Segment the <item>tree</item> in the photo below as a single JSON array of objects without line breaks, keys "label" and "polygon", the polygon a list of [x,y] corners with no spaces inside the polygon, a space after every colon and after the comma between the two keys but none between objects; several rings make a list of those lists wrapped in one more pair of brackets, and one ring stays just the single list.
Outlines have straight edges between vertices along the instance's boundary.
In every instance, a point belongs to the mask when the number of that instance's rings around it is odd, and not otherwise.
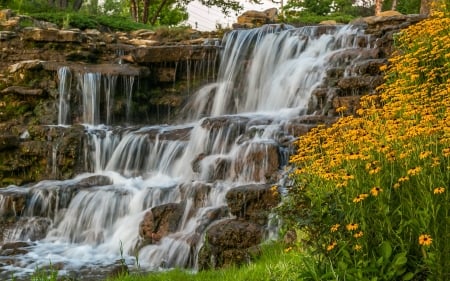
[{"label": "tree", "polygon": [[376,0],[375,3],[375,15],[378,16],[381,12],[382,10],[383,0]]}]

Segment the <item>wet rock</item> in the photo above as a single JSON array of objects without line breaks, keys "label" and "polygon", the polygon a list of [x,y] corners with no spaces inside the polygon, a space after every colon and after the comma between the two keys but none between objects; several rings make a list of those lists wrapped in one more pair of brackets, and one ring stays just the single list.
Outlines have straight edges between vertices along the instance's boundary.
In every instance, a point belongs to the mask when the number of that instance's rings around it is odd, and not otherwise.
[{"label": "wet rock", "polygon": [[359,101],[360,101],[361,96],[357,95],[352,96],[336,97],[333,100],[333,105],[334,109],[340,108],[344,108],[346,109],[338,114],[342,115],[341,114],[345,116],[352,115],[356,114],[356,112],[360,107]]},{"label": "wet rock", "polygon": [[183,204],[175,203],[169,203],[154,207],[150,210],[145,213],[143,220],[140,224],[139,228],[139,232],[140,236],[144,239],[144,244],[152,244],[156,243],[164,237],[171,233],[175,232],[178,229],[179,223],[183,215],[185,207]]},{"label": "wet rock", "polygon": [[110,278],[118,278],[129,274],[129,270],[128,266],[124,263],[120,261],[117,262],[117,263],[111,266],[108,270],[109,271],[107,275],[109,279]]},{"label": "wet rock", "polygon": [[346,90],[350,90],[354,92],[354,90],[369,89],[374,89],[383,83],[384,79],[381,75],[373,76],[365,75],[363,76],[345,77],[339,80],[338,85],[341,89]]},{"label": "wet rock", "polygon": [[95,186],[101,186],[110,185],[113,183],[112,179],[106,176],[98,175],[94,175],[96,176],[91,176],[81,180],[80,182],[75,185],[78,187],[87,188]]},{"label": "wet rock", "polygon": [[370,75],[374,76],[379,75],[381,74],[380,67],[383,65],[387,64],[387,60],[385,59],[371,59],[360,62],[358,62],[351,66],[349,70],[349,75],[355,76],[358,75]]},{"label": "wet rock", "polygon": [[14,242],[3,244],[0,250],[0,256],[9,256],[20,255],[28,253],[27,247],[31,246],[32,244],[28,242],[24,242],[18,241],[20,242]]},{"label": "wet rock", "polygon": [[213,225],[207,230],[205,242],[199,253],[198,260],[198,264],[199,270],[214,269],[219,268],[233,264],[238,264],[248,260],[255,252],[254,247],[260,244],[263,238],[263,228],[259,225],[251,222],[232,219],[227,219],[219,222]]},{"label": "wet rock", "polygon": [[21,216],[26,207],[28,197],[28,193],[26,190],[22,190],[18,188],[13,187],[13,188],[4,189],[0,189],[0,221],[7,222],[14,222],[17,218]]},{"label": "wet rock", "polygon": [[44,91],[43,89],[31,89],[26,87],[20,86],[11,86],[7,88],[6,88],[0,92],[3,94],[8,94],[12,93],[13,94],[17,94],[25,96],[39,96],[43,95]]},{"label": "wet rock", "polygon": [[0,151],[5,150],[13,149],[18,147],[19,146],[20,138],[16,136],[12,135],[0,135]]},{"label": "wet rock", "polygon": [[17,240],[24,241],[37,241],[45,238],[50,227],[52,223],[51,219],[47,218],[39,217],[21,217],[14,225],[14,227],[10,229],[11,237],[13,237]]},{"label": "wet rock", "polygon": [[273,186],[265,184],[253,184],[249,185],[246,185],[233,188],[226,193],[227,204],[231,214],[235,215],[238,218],[247,220],[264,226],[267,223],[268,217],[272,209],[280,203],[281,199],[276,186]]},{"label": "wet rock", "polygon": [[254,181],[258,182],[275,181],[277,180],[277,175],[280,165],[280,158],[278,148],[278,144],[274,142],[272,143],[263,143],[265,142],[257,143],[248,142],[239,147],[239,151],[235,154],[240,156],[236,157],[233,164],[232,171],[235,175],[235,177],[239,177],[246,181]]},{"label": "wet rock", "polygon": [[212,188],[211,184],[209,184],[201,182],[193,182],[189,183],[185,183],[180,186],[180,189],[181,197],[186,199],[187,200],[192,200],[193,202],[193,206],[196,210],[197,209],[201,207],[204,207],[207,202],[208,196]]}]

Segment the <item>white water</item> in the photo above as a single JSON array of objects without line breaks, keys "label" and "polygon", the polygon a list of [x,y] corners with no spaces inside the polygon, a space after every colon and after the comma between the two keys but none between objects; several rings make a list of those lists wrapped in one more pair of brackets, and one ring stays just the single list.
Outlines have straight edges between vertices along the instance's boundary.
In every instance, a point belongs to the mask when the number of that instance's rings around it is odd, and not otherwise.
[{"label": "white water", "polygon": [[[212,222],[208,213],[226,205],[225,193],[233,187],[250,183],[265,183],[274,166],[281,168],[286,162],[286,148],[278,148],[281,137],[294,138],[282,132],[285,121],[306,112],[311,101],[311,94],[315,87],[321,84],[328,66],[330,56],[337,50],[356,47],[353,40],[357,31],[348,26],[320,36],[315,28],[294,29],[290,27],[266,26],[261,29],[233,31],[226,38],[217,81],[200,89],[193,98],[190,108],[191,123],[174,126],[154,126],[113,130],[108,127],[99,125],[100,121],[111,122],[117,76],[104,77],[107,114],[100,119],[101,74],[95,73],[77,74],[83,105],[82,123],[87,124],[86,173],[67,181],[45,181],[28,188],[32,198],[25,212],[28,217],[46,217],[52,221],[45,238],[35,242],[29,253],[21,256],[19,264],[3,267],[8,271],[32,272],[37,265],[63,263],[65,270],[75,270],[82,266],[96,266],[112,264],[119,259],[121,250],[128,263],[132,263],[134,255],[138,255],[141,267],[148,270],[171,267],[194,267],[205,230]],[[184,210],[177,229],[156,243],[142,247],[137,254],[135,250],[140,244],[139,225],[149,208],[169,203],[179,203]],[[111,184],[77,189],[78,183],[92,175],[101,175],[111,179]],[[202,185],[208,186],[209,192],[204,192],[200,205],[195,207],[196,191]],[[28,239],[19,229],[8,236],[9,241]],[[230,163],[221,178],[217,176],[217,163]],[[126,93],[128,100],[132,100],[133,78],[128,82]],[[199,158],[199,171],[192,169],[192,162]],[[278,156],[273,158],[274,147]],[[126,116],[131,115],[127,106]],[[0,195],[0,204],[5,200]]]},{"label": "white water", "polygon": [[58,86],[59,98],[59,104],[58,121],[58,125],[68,125],[68,117],[70,110],[70,92],[72,76],[71,73],[70,68],[66,67],[62,67],[58,70],[59,88]]}]

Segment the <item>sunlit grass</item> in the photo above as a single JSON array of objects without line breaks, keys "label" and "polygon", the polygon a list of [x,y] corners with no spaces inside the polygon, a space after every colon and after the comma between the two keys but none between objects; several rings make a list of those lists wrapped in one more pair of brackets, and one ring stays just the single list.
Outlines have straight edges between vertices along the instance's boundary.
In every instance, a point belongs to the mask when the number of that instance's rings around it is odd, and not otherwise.
[{"label": "sunlit grass", "polygon": [[191,280],[214,281],[218,280],[225,281],[250,280],[298,280],[305,262],[310,259],[307,255],[299,251],[290,250],[286,252],[285,246],[280,243],[272,242],[262,247],[262,255],[256,258],[254,262],[240,267],[231,267],[223,269],[194,272],[182,269],[176,269],[165,272],[156,273],[128,274],[120,277],[108,279],[118,281],[148,281],[157,280],[178,281]]}]

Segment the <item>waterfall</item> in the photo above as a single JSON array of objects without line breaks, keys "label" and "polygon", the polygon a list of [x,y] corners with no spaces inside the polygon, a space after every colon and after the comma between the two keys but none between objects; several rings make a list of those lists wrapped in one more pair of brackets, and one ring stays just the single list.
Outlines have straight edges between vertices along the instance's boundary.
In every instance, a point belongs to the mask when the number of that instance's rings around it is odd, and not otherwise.
[{"label": "waterfall", "polygon": [[59,86],[58,88],[59,98],[58,121],[58,125],[65,125],[69,124],[68,115],[70,111],[70,93],[72,76],[71,73],[70,68],[66,67],[61,67],[58,71]]},{"label": "waterfall", "polygon": [[82,110],[83,114],[82,119],[85,124],[97,125],[100,121],[99,111],[100,109],[100,81],[101,76],[100,73],[79,73],[78,76],[78,82],[81,90],[82,96]]},{"label": "waterfall", "polygon": [[[328,68],[339,62],[333,60],[335,52],[358,47],[354,39],[363,32],[352,26],[331,28],[325,32],[317,27],[294,28],[286,25],[270,25],[257,29],[231,31],[224,40],[216,81],[204,86],[194,94],[186,109],[189,121],[182,120],[175,125],[113,127],[113,117],[118,75],[103,76],[98,73],[77,73],[78,88],[82,96],[82,121],[86,127],[86,170],[72,179],[61,181],[43,181],[24,189],[27,203],[22,214],[30,220],[11,232],[10,240],[27,238],[24,234],[36,218],[45,218],[40,227],[47,230],[42,238],[37,235],[28,238],[35,242],[28,247],[29,253],[21,258],[21,262],[7,270],[19,272],[24,268],[30,271],[50,260],[74,271],[88,265],[113,265],[122,249],[127,263],[131,264],[137,254],[141,266],[147,270],[177,267],[195,267],[205,230],[217,219],[231,217],[226,210],[226,193],[234,187],[250,184],[274,184],[281,180],[277,174],[287,162],[291,142],[295,137],[284,131],[285,124],[310,110],[313,90],[322,84]],[[152,237],[153,241],[145,241],[140,233],[146,217],[167,210],[173,212],[175,220],[163,237]],[[62,101],[70,87],[68,69],[62,68],[58,71],[60,83],[60,124],[70,123],[63,116],[69,115]],[[123,81],[126,104],[126,123],[131,122],[131,106],[135,76],[126,76]],[[16,187],[0,190],[0,213],[5,213],[9,195]],[[207,74],[212,66],[207,65]]]},{"label": "waterfall", "polygon": [[[278,111],[292,115],[297,115],[307,109],[312,92],[322,81],[334,52],[348,48],[355,48],[355,35],[363,32],[352,26],[337,27],[324,34],[320,27],[307,27],[296,29],[286,25],[280,26],[273,26],[269,25],[259,29],[241,30],[235,30],[226,35],[222,58],[228,58],[221,63],[216,83],[209,86],[207,92],[203,92],[194,99],[190,108],[191,118],[196,119],[204,115],[211,116],[251,112],[269,112]],[[206,102],[209,95],[212,101]]]},{"label": "waterfall", "polygon": [[112,123],[112,111],[114,103],[114,98],[116,91],[117,80],[118,76],[116,75],[107,75],[103,76],[103,82],[105,89],[105,97],[106,117],[106,124],[109,125]]}]

